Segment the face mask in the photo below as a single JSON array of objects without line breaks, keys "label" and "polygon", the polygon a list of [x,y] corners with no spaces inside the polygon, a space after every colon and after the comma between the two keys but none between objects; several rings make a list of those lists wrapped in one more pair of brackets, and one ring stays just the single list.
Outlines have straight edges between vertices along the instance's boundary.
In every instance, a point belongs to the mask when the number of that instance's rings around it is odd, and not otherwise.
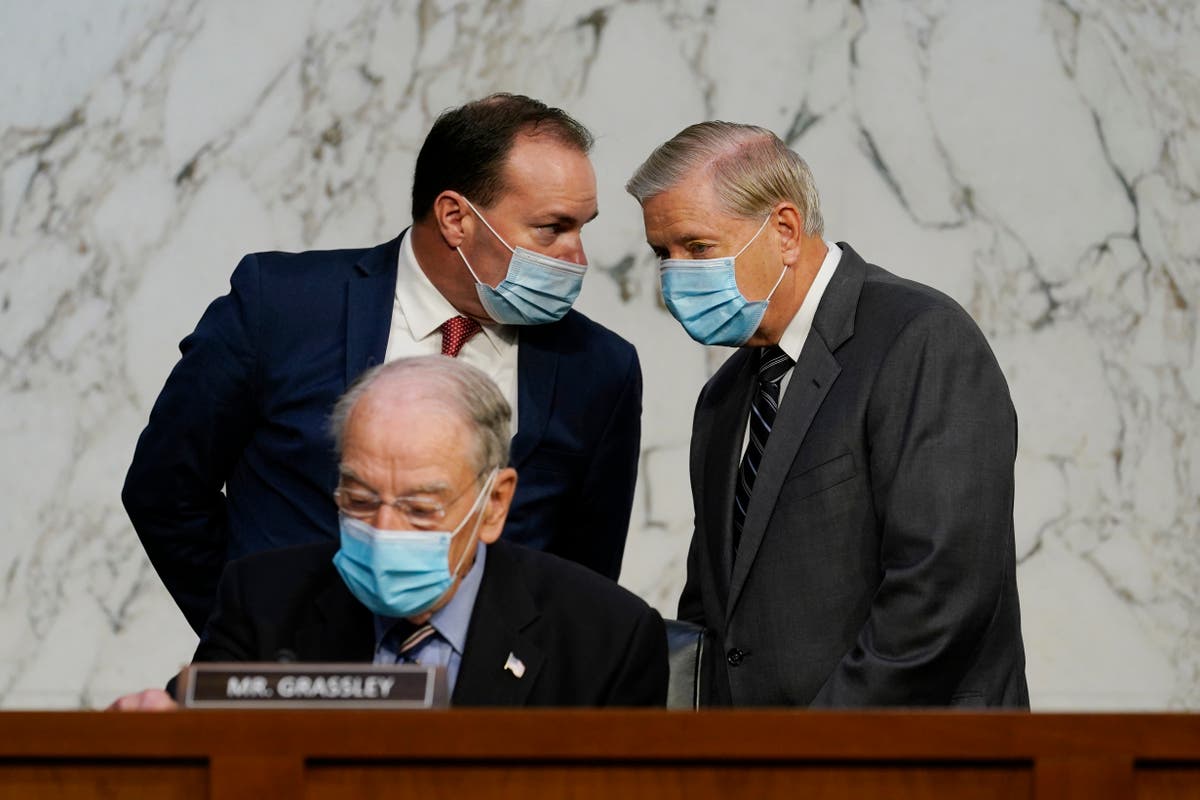
[{"label": "face mask", "polygon": [[764,315],[770,300],[786,273],[786,264],[765,300],[749,302],[736,286],[735,261],[755,240],[771,219],[769,215],[750,241],[733,256],[708,259],[667,259],[660,262],[660,276],[664,300],[669,310],[694,340],[707,345],[741,346],[755,333]]},{"label": "face mask", "polygon": [[580,292],[586,267],[521,248],[512,249],[468,200],[467,204],[491,232],[512,254],[505,279],[494,288],[480,280],[460,248],[456,248],[475,281],[478,297],[488,315],[497,323],[515,325],[533,325],[549,323],[561,319],[571,307]]},{"label": "face mask", "polygon": [[379,530],[363,521],[339,513],[341,547],[332,561],[352,594],[373,613],[395,617],[410,617],[432,608],[451,590],[458,572],[471,552],[482,516],[477,519],[468,543],[453,571],[449,568],[450,543],[489,494],[497,471],[493,471],[469,512],[453,531]]}]

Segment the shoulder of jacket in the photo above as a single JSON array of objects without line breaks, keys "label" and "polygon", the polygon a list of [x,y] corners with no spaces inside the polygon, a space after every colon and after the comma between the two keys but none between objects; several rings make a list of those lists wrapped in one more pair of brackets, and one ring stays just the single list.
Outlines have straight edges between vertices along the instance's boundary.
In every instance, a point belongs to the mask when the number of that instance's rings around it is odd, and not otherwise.
[{"label": "shoulder of jacket", "polygon": [[299,271],[318,269],[327,270],[334,268],[351,268],[375,248],[354,248],[356,249],[316,250],[296,252],[280,251],[262,251],[249,254],[244,257],[239,265],[239,269],[251,264],[263,273],[292,273]]},{"label": "shoulder of jacket", "polygon": [[650,608],[643,599],[606,577],[586,567],[558,556],[511,543],[500,541],[488,546],[494,549],[498,546],[502,557],[508,559],[522,574],[531,593],[539,602],[543,610],[556,610],[570,614],[569,608],[584,606],[603,606],[617,613],[642,613]]}]

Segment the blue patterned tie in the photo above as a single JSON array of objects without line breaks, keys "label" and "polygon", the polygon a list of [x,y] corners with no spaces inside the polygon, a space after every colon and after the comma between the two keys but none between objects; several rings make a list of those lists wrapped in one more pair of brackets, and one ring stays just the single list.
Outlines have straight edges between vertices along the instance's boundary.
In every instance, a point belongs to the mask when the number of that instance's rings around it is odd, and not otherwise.
[{"label": "blue patterned tie", "polygon": [[780,400],[780,387],[783,376],[794,366],[794,361],[776,345],[761,349],[758,376],[758,388],[752,404],[749,422],[749,440],[738,473],[733,512],[733,553],[737,552],[753,487],[768,437],[775,420]]},{"label": "blue patterned tie", "polygon": [[416,626],[404,619],[399,619],[387,634],[387,640],[393,644],[393,652],[395,656],[395,663],[415,663],[416,651],[428,640],[437,634],[436,629],[428,622],[420,626]]},{"label": "blue patterned tie", "polygon": [[416,629],[403,640],[397,650],[397,655],[399,659],[405,659],[422,644],[428,639],[437,633],[433,626],[427,622]]}]

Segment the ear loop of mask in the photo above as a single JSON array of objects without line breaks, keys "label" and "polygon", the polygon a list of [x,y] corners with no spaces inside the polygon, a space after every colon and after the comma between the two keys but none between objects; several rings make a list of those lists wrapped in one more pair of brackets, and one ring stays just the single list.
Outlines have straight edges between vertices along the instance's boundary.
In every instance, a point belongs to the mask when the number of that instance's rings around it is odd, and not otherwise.
[{"label": "ear loop of mask", "polygon": [[484,224],[493,235],[511,252],[516,252],[497,232],[471,202],[471,201],[464,196],[464,200],[474,213]]},{"label": "ear loop of mask", "polygon": [[759,228],[751,238],[734,256],[735,259],[744,253],[747,248],[755,241],[765,228],[773,215],[773,212],[770,212],[763,221]]},{"label": "ear loop of mask", "polygon": [[[475,207],[464,195],[463,199],[471,209],[475,215],[488,229],[510,252],[515,254],[515,250],[501,237],[480,212]],[[466,265],[470,273],[477,283],[484,283],[479,277],[463,253],[460,246],[456,246],[456,250]]]},{"label": "ear loop of mask", "polygon": [[773,295],[780,285],[786,274],[788,267],[789,266],[785,263],[782,268],[778,279],[763,302],[769,303],[773,296]]},{"label": "ear loop of mask", "polygon": [[[755,241],[765,228],[773,216],[773,212],[770,212],[754,235],[734,257],[735,260]],[[764,300],[760,301],[748,301],[751,302],[760,302],[769,303],[785,276],[788,266],[785,262],[776,282]]]},{"label": "ear loop of mask", "polygon": [[[478,530],[482,522],[482,509],[486,507],[486,503],[491,491],[495,479],[498,474],[498,467],[493,469],[483,490],[474,503],[469,513],[475,513],[477,506],[481,510],[473,530],[471,540],[476,541]],[[459,571],[465,562],[467,556],[471,550],[470,546],[464,548],[459,561],[452,573],[452,577],[456,580],[460,580]],[[479,504],[482,499],[482,506]]]}]

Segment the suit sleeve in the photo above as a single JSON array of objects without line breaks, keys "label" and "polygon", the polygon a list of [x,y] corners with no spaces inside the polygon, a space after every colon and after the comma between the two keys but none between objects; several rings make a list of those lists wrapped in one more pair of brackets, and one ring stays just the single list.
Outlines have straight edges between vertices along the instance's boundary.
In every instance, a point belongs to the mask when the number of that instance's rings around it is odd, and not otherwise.
[{"label": "suit sleeve", "polygon": [[240,561],[233,561],[225,570],[219,582],[214,609],[205,626],[192,662],[242,662],[259,660],[259,647],[256,641],[253,627],[247,614],[248,610],[243,594],[244,578]]},{"label": "suit sleeve", "polygon": [[230,293],[212,302],[193,332],[180,343],[181,359],[173,369],[153,407],[147,426],[140,436],[122,493],[123,503],[153,566],[194,630],[201,631],[210,611],[225,558],[229,529],[227,502],[222,490],[252,433],[256,413],[254,392],[256,363],[255,347],[260,291],[257,258],[247,255],[232,274]]},{"label": "suit sleeve", "polygon": [[699,548],[701,545],[695,531],[689,547],[686,564],[686,580],[680,596],[677,615],[678,619],[693,623],[707,628],[702,599],[700,583]]},{"label": "suit sleeve", "polygon": [[638,618],[627,643],[621,650],[621,660],[616,674],[605,697],[603,705],[610,707],[634,707],[647,706],[666,707],[669,671],[666,632],[661,616],[650,607],[644,605],[644,612]]},{"label": "suit sleeve", "polygon": [[578,506],[573,511],[575,529],[558,555],[586,566],[614,581],[618,580],[630,521],[639,460],[642,401],[642,377],[637,352],[630,349],[630,356],[617,399],[612,408],[586,472]]},{"label": "suit sleeve", "polygon": [[960,310],[929,311],[910,321],[895,341],[879,371],[866,413],[870,479],[881,530],[880,549],[883,576],[857,640],[818,692],[814,706],[935,705],[949,703],[958,677],[977,651],[1000,604],[1005,580],[1013,567],[1012,520],[1016,419],[1005,380],[979,329]]},{"label": "suit sleeve", "polygon": [[[196,650],[192,658],[192,663],[214,662],[246,662],[260,660],[256,656],[258,649],[255,644],[253,630],[245,611],[245,605],[240,587],[241,573],[238,562],[231,562],[221,576],[215,608],[204,627]],[[178,688],[179,676],[177,675],[166,684],[165,690],[179,701]]]},{"label": "suit sleeve", "polygon": [[707,386],[701,390],[696,403],[693,416],[691,452],[689,457],[694,508],[694,515],[693,535],[690,542],[686,562],[686,577],[678,605],[677,618],[709,628],[705,617],[701,587],[701,549],[704,545],[698,523],[700,511],[700,503],[703,493],[699,475],[695,474],[696,448],[707,448],[708,442],[697,442],[695,433],[701,426],[701,410],[705,405]]}]

